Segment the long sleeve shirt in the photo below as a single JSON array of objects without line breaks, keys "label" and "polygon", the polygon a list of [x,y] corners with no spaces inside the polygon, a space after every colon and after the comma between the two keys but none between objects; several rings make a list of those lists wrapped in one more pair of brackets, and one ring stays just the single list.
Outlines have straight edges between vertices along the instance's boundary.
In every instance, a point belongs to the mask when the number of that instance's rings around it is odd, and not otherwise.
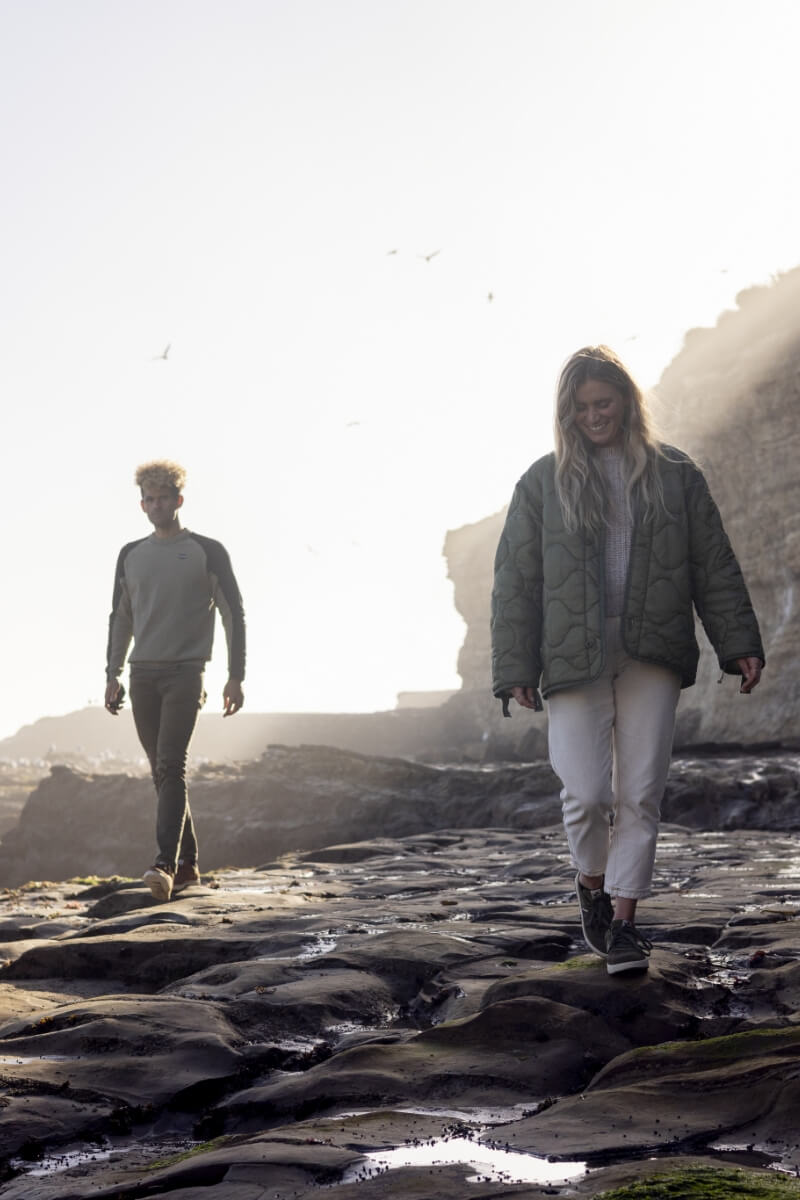
[{"label": "long sleeve shirt", "polygon": [[188,663],[204,666],[212,654],[216,609],[220,612],[227,641],[229,677],[243,681],[245,669],[245,625],[242,601],[227,551],[221,543],[185,529],[172,538],[160,538],[154,535],[124,545],[117,559],[107,649],[107,679],[116,679],[122,671],[132,639],[134,644],[130,659],[131,665],[154,666],[172,663]]}]

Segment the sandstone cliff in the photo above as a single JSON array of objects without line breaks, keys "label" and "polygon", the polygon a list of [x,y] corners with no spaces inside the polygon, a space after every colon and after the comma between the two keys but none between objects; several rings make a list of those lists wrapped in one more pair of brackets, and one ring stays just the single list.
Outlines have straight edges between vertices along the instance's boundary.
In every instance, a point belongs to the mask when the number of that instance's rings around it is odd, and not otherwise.
[{"label": "sandstone cliff", "polygon": [[[800,307],[800,267],[766,287],[753,288],[737,295],[737,310],[724,313],[714,328],[690,331],[681,352],[665,370],[656,390],[655,409],[663,437],[693,454],[704,469],[744,571],[761,624],[768,664],[762,685],[753,697],[740,697],[731,678],[719,685],[716,660],[700,630],[699,640],[703,649],[697,686],[683,693],[679,709],[678,744],[717,741],[749,743],[797,737],[800,730],[798,710],[800,639],[796,617],[800,571],[800,515],[796,507],[800,451],[798,400],[800,393],[800,329],[794,316]],[[502,721],[485,697],[490,686],[489,601],[493,556],[505,515],[501,512],[447,535],[445,550],[457,608],[469,626],[458,664],[464,689],[448,704],[461,712],[474,737],[482,737],[490,757],[527,753],[544,745],[545,718],[516,712],[512,721]]]}]

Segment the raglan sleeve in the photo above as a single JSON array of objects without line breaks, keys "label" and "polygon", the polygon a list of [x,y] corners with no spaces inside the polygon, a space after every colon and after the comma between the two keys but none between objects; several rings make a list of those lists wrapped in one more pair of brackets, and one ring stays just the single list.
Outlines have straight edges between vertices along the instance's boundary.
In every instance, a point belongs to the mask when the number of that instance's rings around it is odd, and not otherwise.
[{"label": "raglan sleeve", "polygon": [[245,618],[242,599],[227,550],[220,542],[208,542],[209,573],[213,600],[220,613],[227,642],[229,678],[242,682],[245,678],[246,638]]},{"label": "raglan sleeve", "polygon": [[112,607],[109,620],[107,647],[106,677],[109,682],[119,677],[123,669],[132,638],[133,630],[132,611],[129,592],[125,576],[125,563],[127,546],[120,553],[116,564],[112,597]]}]

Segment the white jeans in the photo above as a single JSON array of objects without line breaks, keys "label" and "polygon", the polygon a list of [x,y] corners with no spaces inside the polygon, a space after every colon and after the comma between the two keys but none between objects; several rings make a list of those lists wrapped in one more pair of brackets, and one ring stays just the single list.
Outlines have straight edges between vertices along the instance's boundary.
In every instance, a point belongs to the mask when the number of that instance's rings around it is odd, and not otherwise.
[{"label": "white jeans", "polygon": [[669,767],[680,678],[669,669],[632,660],[620,646],[620,617],[606,621],[605,668],[598,680],[554,694],[548,700],[550,761],[563,786],[561,793],[565,828],[574,866],[587,877],[605,875],[605,889],[612,895],[638,900],[650,894],[661,803]]}]

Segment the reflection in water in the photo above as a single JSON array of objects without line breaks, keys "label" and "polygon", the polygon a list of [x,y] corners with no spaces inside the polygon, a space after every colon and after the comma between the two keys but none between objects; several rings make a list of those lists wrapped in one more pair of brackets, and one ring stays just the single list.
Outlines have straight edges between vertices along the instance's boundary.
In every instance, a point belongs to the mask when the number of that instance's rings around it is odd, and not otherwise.
[{"label": "reflection in water", "polygon": [[467,1182],[491,1181],[505,1183],[563,1183],[583,1177],[586,1173],[586,1164],[577,1162],[554,1162],[528,1154],[495,1148],[465,1137],[445,1137],[401,1146],[393,1150],[377,1152],[365,1156],[365,1161],[349,1169],[342,1178],[343,1183],[363,1180],[375,1174],[404,1167],[460,1164],[477,1174],[467,1176]]}]

